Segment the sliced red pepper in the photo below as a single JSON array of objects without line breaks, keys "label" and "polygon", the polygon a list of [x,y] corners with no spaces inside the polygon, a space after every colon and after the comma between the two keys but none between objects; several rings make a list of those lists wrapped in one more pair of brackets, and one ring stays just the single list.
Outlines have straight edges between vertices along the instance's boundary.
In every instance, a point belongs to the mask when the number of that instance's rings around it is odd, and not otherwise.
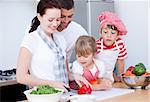
[{"label": "sliced red pepper", "polygon": [[98,80],[94,79],[95,80],[90,80],[89,83],[92,84],[98,84]]}]

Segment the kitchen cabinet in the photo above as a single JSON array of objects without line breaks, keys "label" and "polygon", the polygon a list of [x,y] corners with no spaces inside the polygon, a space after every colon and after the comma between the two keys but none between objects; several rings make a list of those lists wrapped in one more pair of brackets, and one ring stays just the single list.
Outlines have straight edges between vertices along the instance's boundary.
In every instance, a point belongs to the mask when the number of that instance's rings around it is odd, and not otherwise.
[{"label": "kitchen cabinet", "polygon": [[15,83],[17,84],[9,85],[1,86],[0,89],[0,102],[14,102],[22,100],[25,100],[26,98],[24,94],[23,93],[26,89],[27,87],[25,85],[19,84]]}]

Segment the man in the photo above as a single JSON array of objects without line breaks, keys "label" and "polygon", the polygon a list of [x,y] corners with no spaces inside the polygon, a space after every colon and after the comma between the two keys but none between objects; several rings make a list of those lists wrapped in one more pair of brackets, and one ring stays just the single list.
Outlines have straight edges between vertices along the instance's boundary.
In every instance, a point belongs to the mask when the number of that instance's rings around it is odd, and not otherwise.
[{"label": "man", "polygon": [[61,20],[62,18],[60,26],[59,25],[58,30],[59,32],[57,33],[63,35],[66,41],[67,49],[67,58],[69,62],[73,62],[75,59],[75,51],[74,49],[75,43],[78,37],[82,35],[88,35],[88,34],[84,28],[79,24],[73,21],[72,21],[75,9],[74,6],[74,1],[72,0],[60,0],[60,1],[62,5],[61,16]]}]

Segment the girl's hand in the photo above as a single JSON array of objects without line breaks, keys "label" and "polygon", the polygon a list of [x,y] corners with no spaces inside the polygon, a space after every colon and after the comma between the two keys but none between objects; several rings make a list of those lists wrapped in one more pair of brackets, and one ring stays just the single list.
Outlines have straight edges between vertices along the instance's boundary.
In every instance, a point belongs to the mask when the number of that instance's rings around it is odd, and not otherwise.
[{"label": "girl's hand", "polygon": [[84,83],[88,88],[90,86],[91,88],[91,84],[81,75],[76,73],[74,75],[74,79],[79,86],[80,87],[82,87],[82,83]]}]

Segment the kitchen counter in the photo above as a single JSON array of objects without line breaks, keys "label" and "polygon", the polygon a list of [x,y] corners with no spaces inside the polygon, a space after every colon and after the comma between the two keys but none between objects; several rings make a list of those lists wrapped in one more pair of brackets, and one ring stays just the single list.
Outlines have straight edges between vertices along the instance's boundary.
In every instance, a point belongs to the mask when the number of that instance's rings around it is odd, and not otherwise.
[{"label": "kitchen counter", "polygon": [[[117,101],[121,100],[121,102],[150,102],[150,88],[149,88],[146,90],[137,89],[133,92],[128,94],[117,96],[112,98],[106,99],[99,101],[96,102],[119,102]],[[116,88],[128,88],[125,84],[121,83],[115,83],[114,86]],[[21,102],[29,102],[25,100],[26,101],[18,101]]]},{"label": "kitchen counter", "polygon": [[150,102],[150,89],[149,91],[147,90],[136,90],[135,92],[120,96],[118,96],[111,98],[100,101],[97,102],[119,102],[117,101],[126,102]]},{"label": "kitchen counter", "polygon": [[4,86],[17,84],[17,82],[14,78],[14,80],[0,80],[0,87]]},{"label": "kitchen counter", "polygon": [[[118,96],[111,98],[100,101],[97,102],[119,102],[117,101],[121,100],[121,102],[150,102],[150,90],[149,85],[147,90],[136,89],[135,92],[134,92],[127,94],[119,96]],[[116,83],[115,82],[114,87],[121,88],[128,88],[125,84],[121,83]]]}]

